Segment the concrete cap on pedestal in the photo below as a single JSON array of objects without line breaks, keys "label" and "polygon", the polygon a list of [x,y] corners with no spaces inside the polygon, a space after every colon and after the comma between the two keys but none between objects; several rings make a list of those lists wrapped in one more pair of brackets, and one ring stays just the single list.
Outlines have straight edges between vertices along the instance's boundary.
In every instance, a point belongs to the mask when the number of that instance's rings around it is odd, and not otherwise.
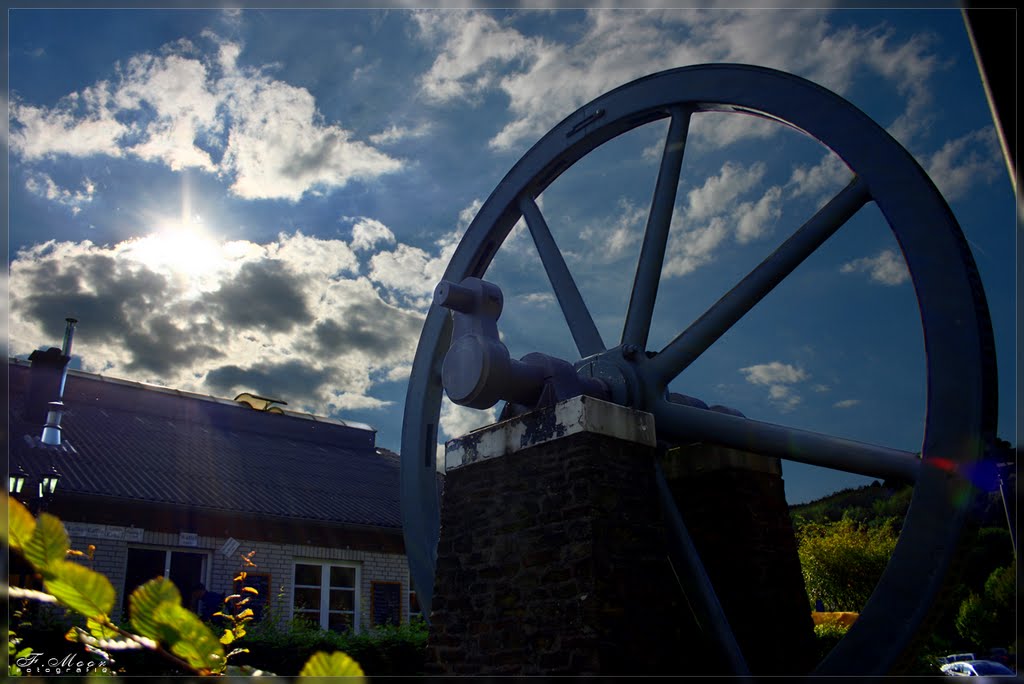
[{"label": "concrete cap on pedestal", "polygon": [[450,470],[484,460],[508,455],[533,446],[581,432],[589,432],[652,447],[656,445],[654,419],[651,414],[586,396],[581,395],[529,413],[482,428],[446,443],[445,469]]}]

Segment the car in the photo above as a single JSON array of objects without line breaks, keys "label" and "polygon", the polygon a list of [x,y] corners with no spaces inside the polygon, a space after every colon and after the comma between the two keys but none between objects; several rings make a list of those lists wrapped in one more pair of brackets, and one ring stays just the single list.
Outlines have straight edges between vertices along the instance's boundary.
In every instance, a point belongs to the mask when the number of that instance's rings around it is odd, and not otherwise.
[{"label": "car", "polygon": [[987,660],[963,660],[945,664],[940,667],[941,671],[946,675],[953,676],[1014,676],[1014,671],[999,663]]},{"label": "car", "polygon": [[955,654],[949,654],[939,660],[943,663],[950,663],[960,661],[974,660],[977,659],[974,653],[957,653]]}]

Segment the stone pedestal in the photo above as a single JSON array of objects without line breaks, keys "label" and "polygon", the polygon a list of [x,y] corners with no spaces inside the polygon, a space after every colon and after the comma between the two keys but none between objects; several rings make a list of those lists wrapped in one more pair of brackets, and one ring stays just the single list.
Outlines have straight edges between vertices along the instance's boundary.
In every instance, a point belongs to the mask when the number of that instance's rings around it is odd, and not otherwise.
[{"label": "stone pedestal", "polygon": [[686,673],[679,646],[686,638],[687,612],[667,561],[653,475],[654,437],[651,416],[583,397],[491,427],[449,444],[428,652],[428,671],[439,674],[585,675]]},{"label": "stone pedestal", "polygon": [[721,657],[694,617],[668,559],[668,544],[654,480],[654,459],[660,458],[669,486],[752,673],[802,675],[814,666],[813,625],[802,579],[778,463],[749,454],[696,446],[659,455],[651,416],[584,396],[476,432],[449,443],[426,669],[432,674],[483,675],[724,675]]},{"label": "stone pedestal", "polygon": [[802,578],[796,544],[785,495],[780,461],[748,453],[703,444],[674,449],[662,456],[662,464],[669,487],[751,672],[757,675],[799,675],[809,672],[816,664],[811,609]]}]

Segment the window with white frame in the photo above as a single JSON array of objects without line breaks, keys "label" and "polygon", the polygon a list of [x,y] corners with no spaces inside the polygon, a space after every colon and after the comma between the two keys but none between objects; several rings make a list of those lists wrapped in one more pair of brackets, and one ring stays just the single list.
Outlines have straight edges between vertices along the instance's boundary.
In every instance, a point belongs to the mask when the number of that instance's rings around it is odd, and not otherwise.
[{"label": "window with white frame", "polygon": [[332,562],[297,561],[294,566],[293,583],[293,617],[307,620],[322,628],[340,632],[351,630],[359,632],[359,605],[360,567],[356,564]]}]

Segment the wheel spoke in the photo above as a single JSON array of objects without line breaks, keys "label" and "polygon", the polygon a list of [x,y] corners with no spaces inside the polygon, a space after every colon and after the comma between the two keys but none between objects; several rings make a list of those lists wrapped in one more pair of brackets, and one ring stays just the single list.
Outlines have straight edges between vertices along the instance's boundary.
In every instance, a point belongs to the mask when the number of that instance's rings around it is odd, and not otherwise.
[{"label": "wheel spoke", "polygon": [[528,227],[575,343],[582,358],[604,351],[606,348],[598,330],[561,253],[556,244],[545,220],[534,200],[529,195],[523,195],[519,201],[519,206]]},{"label": "wheel spoke", "polygon": [[655,476],[659,499],[667,522],[670,528],[669,541],[672,551],[673,565],[687,598],[699,621],[702,629],[706,626],[711,636],[721,648],[733,675],[746,676],[750,674],[744,658],[701,560],[676,505],[660,465],[655,463]]},{"label": "wheel spoke", "polygon": [[659,436],[664,436],[680,443],[704,442],[753,453],[879,478],[893,478],[912,483],[916,481],[921,461],[917,454],[895,449],[777,425],[667,401],[658,402],[653,411]]},{"label": "wheel spoke", "polygon": [[821,209],[769,256],[691,325],[668,344],[652,361],[651,368],[658,383],[664,387],[696,359],[855,214],[870,198],[866,186],[859,178],[855,178],[850,184]]},{"label": "wheel spoke", "polygon": [[646,228],[622,336],[622,343],[634,345],[642,349],[646,347],[666,249],[691,113],[689,109],[673,108],[670,125],[663,152],[657,181]]}]

